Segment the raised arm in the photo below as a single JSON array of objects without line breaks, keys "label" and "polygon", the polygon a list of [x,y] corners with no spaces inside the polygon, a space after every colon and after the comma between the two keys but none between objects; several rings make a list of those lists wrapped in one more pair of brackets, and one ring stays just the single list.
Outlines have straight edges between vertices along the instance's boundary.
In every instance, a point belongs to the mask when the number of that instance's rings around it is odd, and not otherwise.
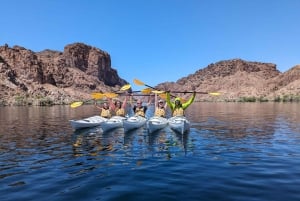
[{"label": "raised arm", "polygon": [[128,97],[126,95],[122,105],[122,108],[125,109],[127,104],[127,99]]},{"label": "raised arm", "polygon": [[168,106],[169,106],[172,111],[174,110],[174,105],[170,100],[170,94],[168,91],[166,94],[166,102]]},{"label": "raised arm", "polygon": [[186,102],[182,104],[182,108],[185,109],[190,105],[192,104],[195,98],[196,94],[196,92],[194,92],[191,98]]},{"label": "raised arm", "polygon": [[109,109],[114,111],[116,107],[115,104],[115,103],[110,97],[108,100]]},{"label": "raised arm", "polygon": [[98,106],[96,101],[95,100],[94,105],[95,107],[100,110],[100,113],[102,109],[103,108]]}]

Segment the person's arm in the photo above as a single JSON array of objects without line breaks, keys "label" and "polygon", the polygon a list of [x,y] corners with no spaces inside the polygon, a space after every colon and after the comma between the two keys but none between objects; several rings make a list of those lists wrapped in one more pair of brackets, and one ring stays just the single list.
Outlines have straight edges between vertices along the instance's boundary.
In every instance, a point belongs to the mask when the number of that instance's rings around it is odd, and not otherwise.
[{"label": "person's arm", "polygon": [[100,112],[101,114],[102,108],[103,107],[99,107],[96,102],[95,100],[94,106],[101,111]]},{"label": "person's arm", "polygon": [[194,92],[191,98],[186,102],[182,104],[182,108],[185,110],[188,106],[192,104],[195,98],[196,94],[195,92]]},{"label": "person's arm", "polygon": [[122,105],[122,108],[125,109],[127,104],[127,97],[126,95]]},{"label": "person's arm", "polygon": [[154,95],[149,95],[148,102],[146,105],[148,106],[152,104],[150,103],[152,103],[154,98],[151,97]]},{"label": "person's arm", "polygon": [[168,91],[166,94],[166,102],[168,106],[169,106],[172,111],[174,110],[174,105],[170,100],[170,94]]},{"label": "person's arm", "polygon": [[108,100],[109,105],[109,109],[114,111],[116,107],[115,106],[114,102],[110,97]]}]

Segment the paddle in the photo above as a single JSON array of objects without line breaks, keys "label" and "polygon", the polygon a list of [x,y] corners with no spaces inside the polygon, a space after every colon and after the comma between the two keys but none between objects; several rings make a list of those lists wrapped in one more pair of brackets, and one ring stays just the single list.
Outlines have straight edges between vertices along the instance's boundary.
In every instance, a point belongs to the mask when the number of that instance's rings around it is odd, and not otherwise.
[{"label": "paddle", "polygon": [[133,80],[136,85],[141,86],[145,86],[150,88],[156,90],[155,88],[148,85],[141,81],[137,79],[135,79]]},{"label": "paddle", "polygon": [[[96,99],[102,99],[103,97],[114,98],[118,96],[118,94],[114,93],[101,93],[93,92],[95,93],[91,93],[91,95],[93,99],[87,100],[89,101],[84,101],[84,102],[82,101],[73,102],[70,106],[72,107],[70,108],[76,108],[80,106],[85,102],[91,101],[91,100]],[[120,91],[125,91],[131,88],[131,85],[129,84],[127,84],[123,86],[120,89]]]},{"label": "paddle", "polygon": [[84,103],[81,101],[77,101],[79,102],[73,102],[70,106],[72,107],[70,108],[75,108],[80,106]]},{"label": "paddle", "polygon": [[128,84],[124,85],[124,86],[120,88],[120,91],[125,91],[131,88],[131,85],[129,84]]},{"label": "paddle", "polygon": [[[108,98],[114,98],[118,96],[117,91],[115,92],[117,93],[111,92],[101,93],[95,92],[91,94],[93,98],[94,97],[101,97],[97,99],[100,99],[104,97],[104,96]],[[127,84],[123,86],[120,88],[120,91],[125,91],[131,88],[131,85],[129,84]]]},{"label": "paddle", "polygon": [[[133,82],[137,85],[141,86],[145,86],[155,90],[155,91],[159,91],[157,89],[153,87],[148,85],[141,81],[137,79],[134,79]],[[174,97],[176,96],[170,95]]]},{"label": "paddle", "polygon": [[[183,94],[188,93],[196,93],[203,94],[207,94],[215,96],[217,96],[221,94],[218,92],[205,92],[191,91],[169,91],[172,93],[185,93]],[[153,90],[152,92],[158,94],[166,93],[163,91]]]}]

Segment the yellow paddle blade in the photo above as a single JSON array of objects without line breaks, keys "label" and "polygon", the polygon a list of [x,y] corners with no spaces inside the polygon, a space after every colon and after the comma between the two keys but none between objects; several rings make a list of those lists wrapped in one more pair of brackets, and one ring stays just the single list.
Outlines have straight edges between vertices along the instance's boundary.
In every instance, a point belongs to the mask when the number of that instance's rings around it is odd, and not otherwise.
[{"label": "yellow paddle blade", "polygon": [[166,93],[164,91],[154,90],[152,90],[152,93],[159,94]]},{"label": "yellow paddle blade", "polygon": [[221,94],[218,92],[212,92],[207,94],[215,96],[217,96]]},{"label": "yellow paddle blade", "polygon": [[183,103],[187,101],[186,99],[182,98],[180,98],[180,101]]},{"label": "yellow paddle blade", "polygon": [[79,102],[75,102],[70,105],[72,107],[70,108],[75,108],[80,106],[84,103],[80,101]]},{"label": "yellow paddle blade", "polygon": [[[167,94],[165,93],[159,93],[158,96],[163,99],[166,100]],[[180,101],[183,103],[187,101],[186,99],[182,98],[180,98]]]},{"label": "yellow paddle blade", "polygon": [[166,99],[166,93],[163,93],[159,94],[159,97],[163,99]]},{"label": "yellow paddle blade", "polygon": [[123,91],[127,90],[131,88],[131,85],[129,84],[125,85],[119,89],[121,90],[122,91]]},{"label": "yellow paddle blade", "polygon": [[108,98],[114,98],[118,96],[118,94],[114,93],[104,93],[104,97],[105,96]]},{"label": "yellow paddle blade", "polygon": [[137,85],[141,86],[145,85],[143,82],[137,79],[134,79],[133,82]]},{"label": "yellow paddle blade", "polygon": [[93,99],[100,99],[104,98],[104,94],[100,93],[95,93],[97,92],[91,94],[91,95]]},{"label": "yellow paddle blade", "polygon": [[144,88],[146,89],[142,89],[141,92],[143,94],[150,94],[152,90],[151,88]]}]

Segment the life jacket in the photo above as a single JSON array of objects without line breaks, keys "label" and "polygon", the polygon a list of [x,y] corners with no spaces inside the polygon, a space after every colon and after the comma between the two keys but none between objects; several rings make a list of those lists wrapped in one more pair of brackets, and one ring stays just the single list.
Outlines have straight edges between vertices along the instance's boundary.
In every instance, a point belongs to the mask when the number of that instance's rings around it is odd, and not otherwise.
[{"label": "life jacket", "polygon": [[173,112],[173,116],[184,116],[184,111],[182,107],[178,107],[180,108],[175,108]]},{"label": "life jacket", "polygon": [[140,107],[135,107],[134,109],[135,115],[136,115],[140,116],[145,117],[145,110],[146,110],[144,106],[142,107],[138,108]]},{"label": "life jacket", "polygon": [[110,118],[111,116],[110,110],[109,109],[105,109],[103,108],[102,107],[100,116],[106,118]]},{"label": "life jacket", "polygon": [[123,116],[124,118],[125,114],[125,110],[122,108],[118,108],[116,111],[116,115],[119,116]]},{"label": "life jacket", "polygon": [[164,108],[161,108],[157,107],[155,111],[155,112],[154,116],[165,117],[166,113]]}]

